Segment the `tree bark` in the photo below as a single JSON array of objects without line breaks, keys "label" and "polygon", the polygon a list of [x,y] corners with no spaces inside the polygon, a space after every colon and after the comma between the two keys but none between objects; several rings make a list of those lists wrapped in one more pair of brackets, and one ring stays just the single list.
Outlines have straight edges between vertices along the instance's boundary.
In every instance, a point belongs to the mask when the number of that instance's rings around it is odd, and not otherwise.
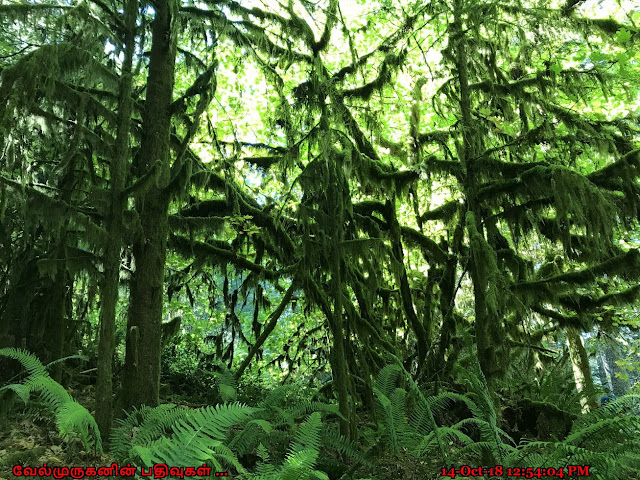
[{"label": "tree bark", "polygon": [[329,181],[330,185],[327,198],[327,209],[329,216],[334,219],[331,229],[332,254],[329,267],[331,274],[331,290],[333,294],[334,309],[331,316],[329,317],[333,340],[333,344],[330,354],[330,362],[332,369],[334,385],[337,394],[339,410],[343,418],[340,419],[340,434],[351,439],[355,438],[355,431],[351,428],[355,413],[353,403],[354,399],[349,395],[350,383],[346,353],[347,334],[345,330],[343,307],[343,287],[342,244],[344,240],[345,205],[344,204],[347,185],[342,173],[342,169],[335,158],[331,160],[336,163],[330,166]]},{"label": "tree bark", "polygon": [[581,396],[581,403],[584,413],[599,407],[594,397],[594,386],[586,350],[581,336],[578,330],[569,326],[565,331],[569,350],[570,357],[572,362],[574,377],[577,389]]},{"label": "tree bark", "polygon": [[403,309],[416,336],[417,348],[417,377],[423,371],[424,363],[431,340],[428,333],[431,329],[430,325],[426,327],[419,319],[414,308],[412,296],[404,262],[404,257],[399,224],[397,219],[395,207],[395,201],[387,200],[385,207],[386,207],[392,248],[392,257],[395,262],[394,271],[400,294]]},{"label": "tree bark", "polygon": [[628,389],[628,381],[627,381],[616,374],[621,373],[621,369],[616,362],[620,357],[619,351],[620,347],[613,342],[606,344],[604,353],[605,363],[607,371],[611,378],[611,391],[617,396],[621,396],[626,394]]},{"label": "tree bark", "polygon": [[110,195],[111,199],[106,224],[108,235],[104,246],[103,257],[104,274],[101,290],[101,301],[96,392],[96,420],[104,442],[108,442],[112,424],[113,372],[113,360],[115,349],[116,310],[119,293],[119,278],[121,261],[122,225],[123,213],[126,207],[122,192],[125,187],[127,166],[130,151],[129,138],[133,102],[132,97],[132,65],[135,48],[135,33],[138,5],[138,0],[126,0],[124,16],[125,32],[124,47],[124,57],[119,88],[119,104],[117,134],[114,154],[110,166]]},{"label": "tree bark", "polygon": [[[47,361],[52,361],[60,359],[64,356],[65,335],[67,324],[66,310],[67,278],[66,265],[66,261],[62,261],[55,276],[55,280],[50,291],[51,293],[51,302],[48,306],[49,322],[46,333],[46,343],[50,349]],[[62,363],[58,363],[51,367],[50,377],[57,382],[62,384]],[[58,250],[60,258],[64,258],[64,244]],[[65,238],[61,239],[64,243]]]},{"label": "tree bark", "polygon": [[[474,124],[468,74],[468,60],[469,44],[465,40],[463,21],[464,6],[462,0],[455,0],[453,9],[454,21],[452,25],[451,40],[455,42],[456,54],[456,66],[459,88],[459,103],[461,118],[462,143],[459,153],[465,171],[464,190],[467,206],[467,215],[471,213],[472,224],[467,223],[467,230],[471,240],[472,229],[477,230],[479,241],[472,248],[472,259],[469,263],[469,272],[473,283],[475,310],[475,336],[480,365],[490,390],[492,390],[494,378],[500,376],[504,369],[500,361],[502,346],[500,341],[504,330],[501,319],[497,318],[495,305],[490,304],[487,294],[490,288],[495,288],[495,278],[489,278],[481,272],[480,264],[487,260],[481,257],[487,252],[478,251],[478,246],[486,243],[482,221],[482,211],[477,198],[478,183],[475,162],[482,149],[482,138]],[[493,397],[498,411],[497,397]]]},{"label": "tree bark", "polygon": [[159,390],[164,271],[168,230],[168,216],[169,196],[166,190],[169,181],[170,131],[171,117],[170,108],[174,83],[174,73],[176,50],[176,32],[175,23],[178,17],[178,3],[174,0],[159,0],[153,4],[156,13],[152,28],[152,46],[147,84],[147,93],[143,118],[143,134],[139,162],[137,170],[141,175],[150,174],[154,177],[150,185],[136,195],[136,207],[141,223],[141,230],[133,245],[135,268],[131,283],[127,336],[125,371],[126,382],[123,389],[123,403],[125,407],[137,407],[143,404],[154,406],[159,403]]}]

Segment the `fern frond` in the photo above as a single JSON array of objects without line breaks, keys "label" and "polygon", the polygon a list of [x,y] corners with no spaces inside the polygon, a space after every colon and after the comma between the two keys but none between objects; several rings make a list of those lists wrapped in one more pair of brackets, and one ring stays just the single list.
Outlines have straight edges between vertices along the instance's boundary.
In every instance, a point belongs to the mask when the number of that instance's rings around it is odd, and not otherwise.
[{"label": "fern frond", "polygon": [[44,376],[47,375],[46,369],[35,355],[23,349],[5,348],[0,349],[0,356],[11,358],[20,362],[30,375]]},{"label": "fern frond", "polygon": [[390,396],[393,391],[396,387],[397,382],[402,372],[402,368],[396,364],[389,364],[382,369],[378,374],[374,383],[374,388],[376,388],[386,396]]},{"label": "fern frond", "polygon": [[253,480],[309,480],[314,479],[325,480],[329,478],[325,473],[314,469],[319,453],[321,438],[322,421],[320,412],[314,412],[298,427],[293,441],[288,449],[284,461],[280,467],[266,463],[268,459],[267,451],[261,443],[258,448],[258,454],[264,460],[256,469],[255,474],[250,474],[246,477]]},{"label": "fern frond", "polygon": [[268,435],[272,430],[273,428],[269,422],[263,419],[251,419],[247,422],[242,430],[232,437],[228,444],[229,448],[239,456],[243,455],[252,451],[260,445],[266,440]]},{"label": "fern frond", "polygon": [[291,480],[317,478],[325,480],[329,480],[325,473],[313,470],[319,453],[320,439],[320,431],[322,424],[320,413],[315,412],[310,415],[308,419],[300,425],[296,434],[294,441],[287,454],[285,462],[280,472],[280,477],[284,480]]},{"label": "fern frond", "polygon": [[11,384],[0,388],[0,393],[4,390],[12,390],[22,399],[24,403],[28,403],[31,393],[38,393],[41,400],[51,410],[55,417],[55,422],[62,437],[67,438],[75,436],[79,437],[86,448],[95,447],[97,451],[102,451],[101,437],[95,420],[84,406],[76,402],[64,387],[51,378],[38,358],[25,350],[9,348],[0,349],[0,355],[17,360],[25,367],[29,375],[22,384]]},{"label": "fern frond", "polygon": [[329,477],[324,473],[313,469],[317,460],[318,450],[311,450],[305,449],[298,452],[287,455],[285,463],[278,474],[278,478],[282,480],[305,480],[315,478],[322,480],[329,480]]},{"label": "fern frond", "polygon": [[287,411],[295,418],[299,418],[305,415],[307,415],[313,412],[318,412],[335,415],[341,417],[339,410],[337,405],[316,401],[312,401],[304,399]]},{"label": "fern frond", "polygon": [[[604,480],[621,480],[631,478],[640,466],[640,420],[634,415],[622,415],[614,409],[601,408],[599,412],[593,412],[586,414],[575,423],[571,433],[563,442],[530,442],[521,444],[505,458],[505,464],[521,466],[548,466],[561,467],[568,464],[591,465],[590,476]],[[585,419],[598,419],[592,424],[585,423]],[[633,404],[632,399],[625,399],[622,403]]]},{"label": "fern frond", "polygon": [[56,423],[60,434],[64,437],[69,437],[75,435],[79,435],[84,445],[91,445],[92,438],[97,440],[98,449],[101,449],[100,434],[98,427],[94,419],[86,408],[80,404],[72,400],[61,405],[56,414]]},{"label": "fern frond", "polygon": [[359,448],[356,442],[350,440],[339,433],[336,429],[325,427],[321,431],[322,445],[338,452],[358,462],[362,462],[365,461],[365,456]]},{"label": "fern frond", "polygon": [[572,433],[567,437],[564,443],[577,445],[586,440],[598,437],[599,442],[604,434],[605,436],[620,434],[626,436],[630,436],[637,435],[640,430],[640,419],[629,416],[616,417],[606,418],[587,426]]},{"label": "fern frond", "polygon": [[136,443],[142,445],[146,445],[171,433],[171,428],[175,423],[189,415],[190,409],[177,406],[173,404],[158,405],[155,409],[150,409],[143,411],[142,415],[143,421],[143,426],[136,435]]},{"label": "fern frond", "polygon": [[[135,435],[134,431],[138,430],[137,428],[145,419],[149,417],[150,413],[153,409],[144,405],[139,409],[135,409],[122,419],[116,419],[116,427],[112,429],[110,447],[110,451],[114,458],[126,461],[131,459],[127,456],[134,446],[133,439]],[[172,407],[171,404],[157,406],[158,409]]]},{"label": "fern frond", "polygon": [[218,382],[218,388],[221,400],[224,402],[229,402],[237,400],[237,383],[234,374],[230,370],[226,368],[222,368],[221,372],[215,372],[214,375]]},{"label": "fern frond", "polygon": [[48,369],[53,366],[64,362],[68,360],[75,360],[73,359],[81,360],[85,362],[88,361],[88,357],[84,355],[80,355],[79,354],[75,355],[71,355],[54,360],[48,363],[44,368]]},{"label": "fern frond", "polygon": [[394,422],[394,417],[392,413],[391,400],[378,388],[374,387],[373,391],[377,399],[381,406],[382,410],[377,417],[384,420],[382,434],[386,436],[389,442],[391,451],[395,454],[399,452],[399,443],[396,429],[396,425]]},{"label": "fern frond", "polygon": [[629,415],[633,415],[637,414],[638,403],[640,405],[640,395],[636,394],[627,394],[609,402],[594,410],[580,416],[573,424],[573,429],[575,430],[613,416]]},{"label": "fern frond", "polygon": [[434,427],[433,425],[432,416],[438,413],[448,410],[453,403],[458,402],[464,403],[472,412],[479,410],[474,402],[464,395],[450,392],[441,392],[440,394],[426,398],[426,402],[419,398],[409,415],[409,420],[413,428],[422,435],[426,435],[432,431]]},{"label": "fern frond", "polygon": [[[438,440],[435,435],[435,431],[431,431],[428,435],[425,435],[413,450],[413,456],[420,457],[432,455],[438,447]],[[440,427],[440,440],[445,441],[458,442],[463,446],[467,446],[473,443],[473,440],[457,428],[451,427]]]},{"label": "fern frond", "polygon": [[126,434],[125,428],[130,428],[132,440],[127,451],[123,453],[123,444],[119,445],[118,453],[125,458],[138,458],[146,465],[158,463],[180,466],[190,466],[208,463],[218,470],[222,470],[227,466],[232,466],[240,472],[244,471],[233,452],[226,444],[230,428],[247,420],[255,413],[255,409],[237,403],[202,408],[194,410],[179,409],[172,405],[132,412],[129,416],[144,416],[139,424],[135,419],[128,419],[121,423],[117,431],[119,435]]},{"label": "fern frond", "polygon": [[26,379],[24,385],[28,388],[30,392],[40,392],[40,396],[45,402],[56,410],[60,408],[65,404],[73,401],[72,397],[61,385],[50,378],[48,374],[43,376],[32,376]]},{"label": "fern frond", "polygon": [[11,384],[4,387],[0,388],[0,392],[6,390],[10,390],[17,394],[20,399],[22,400],[25,405],[28,403],[31,391],[26,385],[20,384]]},{"label": "fern frond", "polygon": [[294,443],[291,447],[291,452],[296,453],[303,450],[319,450],[320,444],[320,429],[322,425],[320,413],[314,411],[306,421],[302,423],[297,432]]}]

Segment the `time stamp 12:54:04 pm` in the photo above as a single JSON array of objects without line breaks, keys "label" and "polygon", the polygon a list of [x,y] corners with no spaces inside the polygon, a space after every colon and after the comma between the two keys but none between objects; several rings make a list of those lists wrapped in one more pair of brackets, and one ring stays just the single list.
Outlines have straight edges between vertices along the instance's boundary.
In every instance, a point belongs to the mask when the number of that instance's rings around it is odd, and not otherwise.
[{"label": "time stamp 12:54:04 pm", "polygon": [[463,478],[470,477],[493,477],[498,476],[533,479],[539,479],[545,477],[553,477],[562,479],[567,478],[587,477],[590,476],[590,465],[569,465],[565,467],[505,467],[498,465],[490,468],[486,467],[472,467],[468,465],[464,465],[459,468],[451,467],[443,467],[441,470],[441,476],[453,479],[457,477]]}]

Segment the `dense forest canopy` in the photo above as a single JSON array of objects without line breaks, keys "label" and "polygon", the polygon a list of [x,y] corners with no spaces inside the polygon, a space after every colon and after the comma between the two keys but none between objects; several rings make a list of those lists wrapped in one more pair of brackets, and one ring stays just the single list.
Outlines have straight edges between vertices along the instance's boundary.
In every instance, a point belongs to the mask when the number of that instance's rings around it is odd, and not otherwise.
[{"label": "dense forest canopy", "polygon": [[[245,478],[437,478],[462,465],[492,467],[478,477],[518,476],[529,467],[535,477],[586,474],[567,465],[589,465],[597,479],[637,478],[640,450],[639,395],[640,197],[640,4],[625,0],[379,1],[94,0],[39,2],[0,0],[0,391],[3,414],[33,416],[30,405],[48,407],[73,464],[81,454],[105,465],[113,460],[138,466],[209,467]],[[56,464],[51,450],[13,449],[0,466]],[[23,435],[12,421],[0,426],[15,438]]]}]

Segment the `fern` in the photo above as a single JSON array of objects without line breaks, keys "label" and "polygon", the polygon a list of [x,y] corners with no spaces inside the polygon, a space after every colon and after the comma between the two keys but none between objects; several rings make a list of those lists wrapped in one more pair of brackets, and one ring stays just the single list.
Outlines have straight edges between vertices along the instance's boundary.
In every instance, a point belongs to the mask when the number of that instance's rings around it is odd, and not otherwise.
[{"label": "fern", "polygon": [[[385,367],[379,374],[374,384],[374,391],[378,402],[381,437],[396,455],[404,449],[416,458],[422,458],[446,447],[446,464],[480,463],[489,458],[506,466],[564,468],[568,465],[590,465],[590,476],[604,480],[619,480],[633,478],[640,467],[640,418],[635,411],[640,395],[626,395],[594,411],[579,417],[574,423],[572,430],[565,440],[556,442],[524,442],[516,446],[511,438],[498,426],[498,415],[476,358],[469,356],[456,366],[457,376],[468,389],[465,395],[445,393],[426,398],[406,371],[403,379],[407,384],[408,392],[396,386],[402,381],[403,368],[397,364]],[[473,415],[450,426],[438,426],[433,419],[435,414],[447,408],[453,401],[465,403]],[[407,392],[416,395],[417,401],[410,411]],[[469,431],[478,432],[478,437],[470,438]]]},{"label": "fern", "polygon": [[[196,409],[182,409],[172,405],[162,405],[153,409],[149,408],[132,411],[113,432],[114,451],[119,459],[130,459],[149,466],[155,463],[163,463],[174,466],[192,466],[207,463],[212,465],[214,470],[222,471],[228,466],[234,466],[238,472],[244,472],[244,468],[239,463],[236,454],[227,446],[230,427],[247,421],[254,413],[255,409],[236,403]],[[122,442],[122,438],[129,439]]]},{"label": "fern", "polygon": [[309,416],[308,420],[301,424],[299,428],[294,442],[291,447],[291,453],[294,454],[306,450],[318,450],[320,445],[320,429],[322,425],[320,413],[315,412]]},{"label": "fern", "polygon": [[337,429],[325,426],[321,432],[321,444],[326,447],[333,449],[342,455],[352,459],[359,463],[366,461],[365,455],[359,448],[356,442],[352,441],[340,434]]},{"label": "fern", "polygon": [[290,427],[294,427],[296,423],[296,419],[306,413],[310,403],[307,399],[299,398],[299,394],[294,385],[282,385],[268,393],[264,399],[258,404],[258,408],[263,409],[264,414],[263,418],[268,418],[275,426],[286,425]]},{"label": "fern", "polygon": [[251,452],[258,448],[264,442],[268,440],[268,436],[273,430],[271,423],[263,419],[252,419],[247,422],[242,430],[231,438],[228,445],[236,455],[241,456]]},{"label": "fern", "polygon": [[237,400],[237,383],[234,374],[228,369],[221,366],[222,368],[220,372],[215,372],[214,375],[218,382],[218,388],[220,397],[223,402],[229,402]]},{"label": "fern", "polygon": [[572,464],[590,465],[590,476],[604,480],[619,480],[633,478],[640,467],[640,418],[633,412],[640,395],[626,395],[594,411],[578,417],[569,435],[565,440],[557,442],[531,442],[520,445],[518,449],[506,458],[505,464],[517,466],[552,466],[557,468]]},{"label": "fern", "polygon": [[482,459],[489,457],[489,462],[502,464],[504,457],[514,449],[511,437],[499,427],[497,413],[485,379],[476,356],[464,358],[461,363],[455,366],[455,370],[468,390],[468,397],[473,401],[466,403],[473,415],[473,419],[466,419],[459,423],[459,426],[474,424],[480,432],[480,441],[467,447]]},{"label": "fern", "polygon": [[320,412],[314,412],[299,427],[282,465],[278,467],[268,463],[269,457],[265,448],[260,444],[258,452],[263,461],[256,469],[256,473],[248,475],[246,479],[257,480],[308,480],[313,479],[328,480],[328,476],[324,473],[314,469],[319,453],[322,423]]},{"label": "fern", "polygon": [[163,404],[154,408],[143,406],[130,412],[125,418],[116,420],[117,427],[111,431],[110,453],[116,458],[125,462],[135,460],[131,457],[133,448],[137,445],[146,445],[161,437],[178,419],[188,414],[188,408],[178,408],[173,404]]},{"label": "fern", "polygon": [[[417,458],[422,458],[439,453],[442,464],[479,462],[488,458],[501,459],[514,452],[513,440],[498,426],[497,415],[485,381],[475,358],[470,358],[470,364],[463,369],[459,364],[457,373],[469,390],[466,395],[448,392],[444,392],[434,396],[425,396],[406,370],[399,363],[388,365],[380,371],[374,383],[374,391],[378,404],[378,415],[382,438],[395,454],[405,451]],[[447,410],[454,402],[463,402],[472,413],[472,418],[464,419],[451,426],[439,426],[435,420],[435,416]],[[470,430],[479,431],[479,438],[476,442],[468,434]],[[402,381],[407,384],[408,390],[396,387]]]},{"label": "fern", "polygon": [[[227,445],[238,457],[255,451],[262,460],[246,478],[265,480],[269,479],[306,478],[327,478],[317,466],[321,449],[332,450],[359,463],[365,461],[365,456],[359,449],[357,444],[345,438],[331,425],[323,424],[322,419],[323,415],[340,416],[337,406],[305,398],[295,386],[285,385],[274,389],[259,403],[255,413],[257,418],[249,420],[241,430],[235,432]],[[299,419],[305,419],[301,424]],[[323,458],[325,462],[331,459]]]},{"label": "fern", "polygon": [[[390,443],[392,452],[399,453],[400,447],[416,452],[420,451],[431,454],[431,445],[438,449],[443,464],[448,464],[444,442],[441,436],[440,428],[435,421],[434,414],[439,408],[447,405],[449,401],[454,401],[455,395],[445,401],[442,395],[430,398],[425,397],[406,370],[398,362],[387,366],[380,371],[374,383],[374,392],[378,401],[380,410],[378,418],[382,419],[382,436]],[[409,389],[417,398],[417,402],[412,412],[407,413],[406,391],[395,386],[401,377],[409,384]],[[424,449],[428,447],[428,451]]]},{"label": "fern", "polygon": [[86,449],[94,448],[102,453],[101,437],[95,420],[84,406],[76,402],[64,388],[50,377],[45,368],[38,358],[26,350],[10,348],[0,349],[0,356],[11,358],[20,362],[29,374],[22,384],[11,384],[0,388],[0,392],[7,390],[14,391],[26,406],[32,393],[38,393],[41,400],[54,414],[57,427],[62,437],[67,438],[79,437]]}]

